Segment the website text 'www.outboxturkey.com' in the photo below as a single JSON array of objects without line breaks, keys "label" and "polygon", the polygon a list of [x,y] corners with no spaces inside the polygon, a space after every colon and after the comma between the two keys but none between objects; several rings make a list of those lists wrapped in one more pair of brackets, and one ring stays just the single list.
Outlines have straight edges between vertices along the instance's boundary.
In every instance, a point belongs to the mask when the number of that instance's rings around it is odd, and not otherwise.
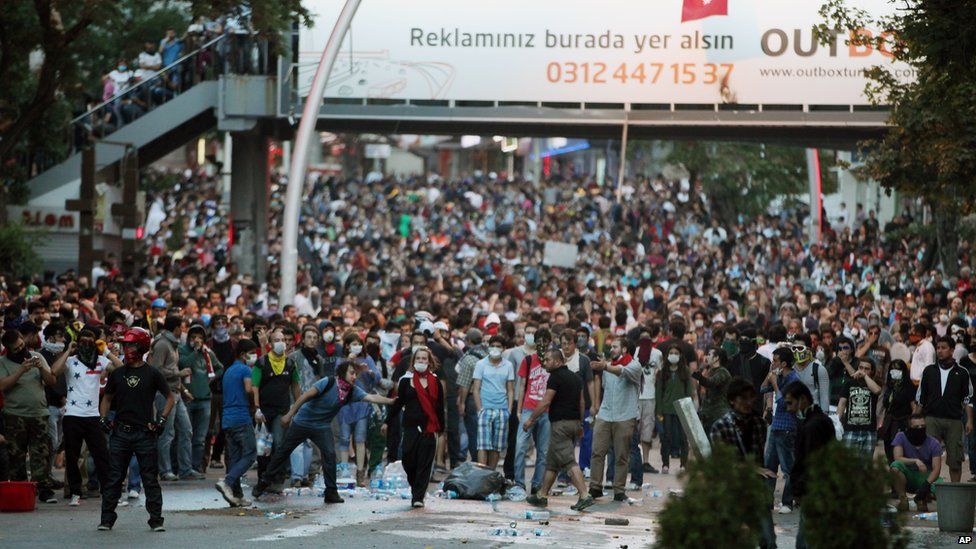
[{"label": "website text 'www.outboxturkey.com'", "polygon": [[[811,78],[865,78],[866,69],[862,68],[806,67],[800,68],[759,68],[761,77]],[[902,79],[910,79],[916,77],[916,69],[910,68],[904,69],[894,69],[890,72],[897,78]]]}]

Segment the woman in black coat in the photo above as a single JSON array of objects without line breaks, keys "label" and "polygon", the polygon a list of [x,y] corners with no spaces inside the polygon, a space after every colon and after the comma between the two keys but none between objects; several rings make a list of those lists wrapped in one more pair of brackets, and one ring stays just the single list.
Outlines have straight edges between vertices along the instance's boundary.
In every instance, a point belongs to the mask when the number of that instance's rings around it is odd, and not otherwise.
[{"label": "woman in black coat", "polygon": [[402,424],[400,430],[402,438],[402,462],[412,493],[412,507],[421,509],[433,469],[433,464],[437,449],[438,435],[444,432],[446,426],[445,411],[445,385],[433,372],[436,368],[436,360],[429,347],[421,347],[413,353],[408,371],[399,381],[396,399],[389,412],[386,427],[403,412]]}]

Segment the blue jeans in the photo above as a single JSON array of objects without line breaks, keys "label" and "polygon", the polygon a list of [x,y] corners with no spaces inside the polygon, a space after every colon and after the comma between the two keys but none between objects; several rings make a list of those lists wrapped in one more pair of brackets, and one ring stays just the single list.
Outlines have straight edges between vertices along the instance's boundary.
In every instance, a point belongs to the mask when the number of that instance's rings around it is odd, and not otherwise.
[{"label": "blue jeans", "polygon": [[128,476],[127,491],[135,491],[138,493],[142,493],[142,485],[141,476],[137,460],[135,456],[132,456],[128,469]]},{"label": "blue jeans", "polygon": [[211,412],[211,403],[210,399],[195,399],[186,405],[192,429],[191,444],[192,468],[198,471],[206,471],[206,466],[202,463],[203,459],[203,452],[206,438],[209,427]]},{"label": "blue jeans", "polygon": [[339,440],[338,449],[342,451],[348,451],[350,446],[351,440],[355,439],[356,443],[365,443],[368,425],[368,417],[365,417],[353,423],[340,423],[339,431]]},{"label": "blue jeans", "polygon": [[[178,475],[187,475],[192,468],[191,427],[189,416],[182,398],[176,396],[175,403],[167,420],[162,434],[158,440],[158,456],[159,474],[176,473],[173,468],[170,453],[171,446],[175,437],[177,444],[177,457],[179,470]],[[157,413],[161,413],[166,403],[166,398],[157,393],[156,398]]]},{"label": "blue jeans", "polygon": [[307,479],[312,459],[312,448],[310,442],[306,441],[295,448],[290,457],[291,480],[302,480]]},{"label": "blue jeans", "polygon": [[[640,429],[636,428],[632,437],[629,464],[629,471],[632,483],[638,486],[643,486],[643,469],[641,449],[639,444],[640,434]],[[606,478],[610,479],[614,478],[615,466],[615,455],[614,450],[611,445],[608,456],[608,461]]]},{"label": "blue jeans", "polygon": [[592,451],[592,437],[593,439],[592,425],[584,420],[590,416],[589,407],[584,411],[583,434],[579,448],[579,466],[582,471],[590,467]]},{"label": "blue jeans", "polygon": [[235,494],[241,494],[240,478],[244,476],[256,459],[256,441],[253,427],[249,424],[224,429],[228,457],[227,472],[224,480],[227,485],[231,487]]},{"label": "blue jeans", "polygon": [[467,449],[471,457],[471,461],[477,461],[478,419],[478,414],[475,407],[473,395],[468,394],[465,404],[465,415],[463,419],[466,435],[467,433]]},{"label": "blue jeans", "polygon": [[[777,430],[770,430],[765,450],[764,463],[766,468],[774,472],[778,469],[782,470],[785,480],[782,498],[782,505],[793,507],[793,496],[790,475],[794,461],[795,432],[791,431]],[[766,479],[770,492],[775,490],[776,479]]]},{"label": "blue jeans", "polygon": [[531,489],[537,489],[541,486],[545,471],[545,461],[549,443],[551,426],[547,414],[540,415],[530,430],[526,432],[522,427],[532,414],[531,410],[523,410],[521,415],[517,433],[514,469],[515,483],[525,489],[525,462],[530,440],[534,441],[536,449],[535,467],[531,483]]}]

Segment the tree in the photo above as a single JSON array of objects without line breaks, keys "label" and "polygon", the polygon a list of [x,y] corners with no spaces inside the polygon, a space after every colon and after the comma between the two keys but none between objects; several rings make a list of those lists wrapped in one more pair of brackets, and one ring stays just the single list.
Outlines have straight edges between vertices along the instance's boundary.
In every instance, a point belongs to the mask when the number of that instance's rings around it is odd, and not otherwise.
[{"label": "tree", "polygon": [[810,461],[809,488],[802,501],[805,533],[809,546],[826,549],[858,547],[864,549],[900,549],[908,546],[908,537],[894,513],[889,513],[887,502],[889,470],[882,461],[874,462],[844,445],[832,442],[816,452]]},{"label": "tree", "polygon": [[[0,222],[5,222],[6,202],[29,175],[18,160],[29,154],[63,158],[65,137],[73,112],[80,110],[85,92],[97,91],[100,76],[108,72],[120,55],[132,55],[142,46],[143,40],[160,40],[167,25],[186,28],[187,20],[185,6],[189,4],[191,14],[214,17],[237,12],[245,15],[259,34],[274,39],[295,20],[308,24],[310,15],[301,5],[300,0],[192,0],[188,3],[169,0],[20,0],[5,3],[0,11],[0,106]],[[241,4],[250,9],[242,12]]]},{"label": "tree", "polygon": [[770,495],[754,466],[739,459],[735,450],[724,444],[718,444],[713,447],[710,458],[690,461],[687,470],[687,478],[683,494],[670,496],[660,515],[657,546],[670,549],[695,549],[707,547],[738,548],[756,548],[761,535],[760,516],[770,504]]},{"label": "tree", "polygon": [[804,149],[796,147],[710,142],[680,142],[675,142],[667,159],[669,163],[682,165],[689,172],[691,181],[700,180],[704,190],[720,219],[727,222],[734,222],[739,215],[752,216],[764,213],[771,202],[780,197],[805,193],[807,189],[807,175]]},{"label": "tree", "polygon": [[[949,0],[906,0],[897,2],[899,9],[894,15],[875,17],[860,9],[848,7],[843,0],[829,0],[820,10],[826,22],[818,27],[821,40],[827,42],[834,29],[846,30],[851,44],[887,52],[900,64],[878,65],[867,71],[866,95],[874,105],[889,105],[891,129],[882,138],[862,143],[865,172],[886,188],[923,198],[930,207],[934,218],[937,252],[944,271],[951,276],[957,274],[959,241],[956,229],[962,216],[976,211],[976,86],[976,12],[972,3]],[[906,65],[912,74],[907,78],[903,77]]]}]

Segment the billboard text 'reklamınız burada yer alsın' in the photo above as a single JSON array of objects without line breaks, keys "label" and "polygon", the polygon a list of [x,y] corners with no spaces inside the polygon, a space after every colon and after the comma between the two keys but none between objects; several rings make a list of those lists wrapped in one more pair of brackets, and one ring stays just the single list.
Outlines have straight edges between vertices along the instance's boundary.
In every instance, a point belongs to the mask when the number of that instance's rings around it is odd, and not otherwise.
[{"label": "billboard text 'reklam\u0131n\u0131z burada yer als\u0131n'", "polygon": [[[823,0],[600,0],[491,0],[363,0],[335,65],[326,90],[326,97],[577,102],[657,103],[818,104],[864,105],[864,69],[893,62],[887,50],[850,46],[844,33],[834,35],[829,45],[818,44],[812,27],[823,21],[818,12]],[[339,0],[308,0],[304,2],[315,15],[313,28],[301,30],[299,92],[306,94],[316,65],[343,3]],[[893,12],[894,5],[885,0],[858,0],[852,3],[877,16]],[[908,65],[898,64],[898,77],[912,78]]]}]

